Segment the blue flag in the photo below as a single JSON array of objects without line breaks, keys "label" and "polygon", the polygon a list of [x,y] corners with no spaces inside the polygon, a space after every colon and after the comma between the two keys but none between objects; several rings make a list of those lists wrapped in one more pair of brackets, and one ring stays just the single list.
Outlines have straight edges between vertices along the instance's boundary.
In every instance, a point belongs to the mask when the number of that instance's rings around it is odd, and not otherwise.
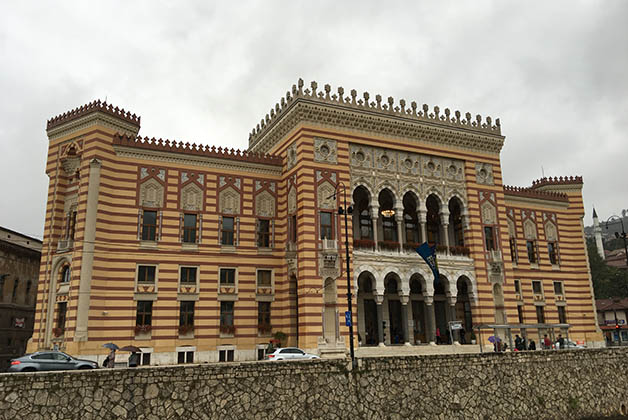
[{"label": "blue flag", "polygon": [[428,265],[432,271],[434,275],[434,286],[435,288],[439,281],[439,275],[436,257],[436,246],[431,246],[426,242],[415,249],[418,254],[423,258]]}]

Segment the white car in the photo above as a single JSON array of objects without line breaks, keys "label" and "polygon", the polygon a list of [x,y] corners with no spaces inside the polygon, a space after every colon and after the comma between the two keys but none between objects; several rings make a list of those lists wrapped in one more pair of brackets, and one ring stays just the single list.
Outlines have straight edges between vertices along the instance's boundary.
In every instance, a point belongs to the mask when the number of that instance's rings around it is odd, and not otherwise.
[{"label": "white car", "polygon": [[565,349],[584,349],[585,347],[572,341],[565,340]]},{"label": "white car", "polygon": [[316,355],[307,353],[299,348],[293,347],[289,347],[285,348],[278,348],[273,352],[266,355],[266,359],[270,361],[292,360],[315,359],[319,359],[320,357]]}]

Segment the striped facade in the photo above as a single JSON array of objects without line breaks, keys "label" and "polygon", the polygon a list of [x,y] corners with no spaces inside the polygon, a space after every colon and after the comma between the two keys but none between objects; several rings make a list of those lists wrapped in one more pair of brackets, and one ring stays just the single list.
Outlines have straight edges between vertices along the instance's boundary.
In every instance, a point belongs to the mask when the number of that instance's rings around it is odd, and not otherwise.
[{"label": "striped facade", "polygon": [[[104,355],[103,343],[134,344],[152,354],[151,363],[175,363],[193,354],[194,361],[254,360],[277,330],[288,335],[282,343],[329,355],[344,353],[349,335],[343,319],[347,304],[345,228],[349,237],[349,276],[352,286],[356,345],[418,344],[435,341],[448,320],[465,319],[466,337],[454,336],[451,340],[470,342],[470,325],[506,323],[536,323],[537,307],[542,306],[547,323],[558,323],[559,306],[566,315],[571,339],[602,341],[596,325],[582,226],[581,178],[543,180],[526,189],[503,186],[499,154],[504,141],[499,123],[432,110],[401,106],[359,99],[330,94],[303,88],[301,81],[251,133],[249,150],[244,152],[137,137],[140,118],[97,101],[48,121],[49,150],[46,171],[50,180],[34,334],[29,350],[58,346],[73,354],[88,356]],[[437,243],[441,282],[436,287],[412,247],[426,240]],[[537,251],[537,264],[528,262],[526,245],[530,240]],[[354,206],[347,227],[338,209],[345,206]],[[554,265],[548,259],[548,240],[555,248]],[[541,293],[533,293],[533,281],[541,281]],[[563,286],[556,296],[554,281]]]}]

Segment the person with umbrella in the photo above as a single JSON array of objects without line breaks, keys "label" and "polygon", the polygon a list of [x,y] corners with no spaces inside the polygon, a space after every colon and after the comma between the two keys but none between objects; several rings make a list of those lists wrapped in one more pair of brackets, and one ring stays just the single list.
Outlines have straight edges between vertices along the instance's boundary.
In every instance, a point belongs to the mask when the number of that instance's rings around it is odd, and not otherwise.
[{"label": "person with umbrella", "polygon": [[135,346],[130,345],[120,348],[121,351],[127,351],[131,352],[131,354],[128,359],[128,366],[131,367],[137,367],[139,364],[140,358],[139,354],[141,351],[141,349]]},{"label": "person with umbrella", "polygon": [[102,346],[111,350],[109,354],[103,363],[103,366],[107,368],[114,368],[115,364],[115,361],[116,351],[119,347],[116,344],[112,343],[107,343]]}]

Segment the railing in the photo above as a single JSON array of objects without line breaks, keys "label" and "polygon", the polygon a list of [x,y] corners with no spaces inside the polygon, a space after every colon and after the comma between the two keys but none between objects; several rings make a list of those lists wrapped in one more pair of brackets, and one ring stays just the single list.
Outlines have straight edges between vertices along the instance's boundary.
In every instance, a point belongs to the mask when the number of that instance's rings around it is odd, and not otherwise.
[{"label": "railing", "polygon": [[337,245],[337,241],[334,239],[322,239],[321,243],[322,245],[322,249],[325,250],[337,250],[338,246]]}]

